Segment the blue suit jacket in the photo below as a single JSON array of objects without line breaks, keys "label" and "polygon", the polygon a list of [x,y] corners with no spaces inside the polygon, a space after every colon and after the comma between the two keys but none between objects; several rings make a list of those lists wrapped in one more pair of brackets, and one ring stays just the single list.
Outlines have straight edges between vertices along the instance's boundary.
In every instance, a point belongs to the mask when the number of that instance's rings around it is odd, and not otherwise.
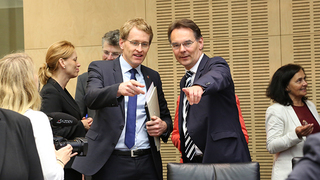
[{"label": "blue suit jacket", "polygon": [[[187,117],[187,127],[190,135],[196,145],[203,153],[203,163],[221,163],[244,162],[251,161],[250,153],[239,123],[239,117],[235,97],[234,86],[229,67],[226,61],[220,57],[209,58],[208,56],[204,55],[198,67],[193,85],[197,84],[205,88],[205,92],[202,96],[201,101],[197,104],[191,105]],[[185,142],[182,127],[182,112],[183,98],[180,98],[179,113],[179,129],[183,162],[189,162],[185,155]],[[185,75],[180,82],[180,88],[184,87],[186,79]],[[184,93],[181,89],[180,97],[184,97]]]},{"label": "blue suit jacket", "polygon": [[[118,87],[123,81],[119,58],[112,61],[95,61],[90,64],[88,69],[89,75],[88,79],[87,92],[85,98],[87,106],[91,109],[95,109],[96,113],[94,121],[86,136],[89,144],[87,156],[85,157],[77,157],[72,167],[82,173],[88,175],[93,175],[107,162],[115,147],[119,139],[125,124],[125,102],[123,96],[117,98]],[[167,123],[168,130],[164,135],[160,136],[165,143],[168,139],[172,130],[172,121],[162,89],[162,85],[159,74],[155,71],[145,66],[141,65],[141,69],[147,88],[147,90],[152,82],[157,87],[160,111],[160,118]],[[153,158],[159,179],[162,179],[162,164],[160,152],[156,151],[154,140],[154,138],[149,136],[149,140]]]}]

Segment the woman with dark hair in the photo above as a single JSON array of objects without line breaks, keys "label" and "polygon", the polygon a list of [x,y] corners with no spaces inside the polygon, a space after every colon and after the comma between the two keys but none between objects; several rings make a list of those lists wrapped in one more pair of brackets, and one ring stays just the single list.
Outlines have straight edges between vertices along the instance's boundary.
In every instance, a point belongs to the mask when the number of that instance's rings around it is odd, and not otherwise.
[{"label": "woman with dark hair", "polygon": [[266,142],[267,149],[270,153],[275,154],[274,163],[272,173],[272,180],[279,180],[286,179],[292,168],[291,161],[293,157],[302,157],[303,155],[302,148],[303,150],[303,144],[307,135],[320,132],[319,122],[320,118],[315,106],[311,101],[307,100],[307,83],[304,69],[299,65],[293,64],[289,64],[279,68],[274,74],[266,92],[267,97],[273,100],[274,104],[269,107],[266,112],[266,122],[267,144]]}]

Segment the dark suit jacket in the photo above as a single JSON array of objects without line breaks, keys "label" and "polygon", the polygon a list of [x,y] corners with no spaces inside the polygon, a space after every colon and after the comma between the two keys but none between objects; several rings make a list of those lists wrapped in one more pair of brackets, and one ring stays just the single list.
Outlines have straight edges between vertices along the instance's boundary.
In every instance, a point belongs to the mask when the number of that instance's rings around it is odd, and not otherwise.
[{"label": "dark suit jacket", "polygon": [[[244,162],[252,161],[251,159],[246,141],[241,129],[236,101],[235,99],[234,86],[229,67],[226,61],[220,57],[209,58],[208,56],[204,55],[198,67],[193,84],[199,85],[205,88],[205,92],[202,96],[201,101],[197,104],[191,105],[187,117],[187,127],[190,135],[194,142],[203,153],[203,163],[221,163]],[[182,127],[182,112],[183,98],[180,98],[179,113],[179,129],[183,162],[188,162],[188,161],[185,155],[185,142]],[[180,83],[180,89],[185,86],[186,77],[184,76]],[[184,93],[181,89],[180,97],[184,97]]]},{"label": "dark suit jacket", "polygon": [[0,109],[0,174],[0,180],[15,180],[19,179],[32,180],[44,180],[43,176],[40,161],[36,147],[32,127],[30,120],[26,117],[13,111],[4,109]]},{"label": "dark suit jacket", "polygon": [[[42,103],[41,110],[45,113],[57,112],[61,112],[69,114],[75,117],[76,119],[81,120],[82,118],[78,105],[66,89],[64,91],[61,87],[54,79],[50,78],[47,83],[48,84],[45,84],[41,90],[40,94],[42,98]],[[66,127],[61,127],[53,128],[53,134],[56,135],[64,137],[71,140],[75,138],[76,137],[84,137],[86,132],[84,127],[80,120],[76,126]]]},{"label": "dark suit jacket", "polygon": [[[82,173],[88,175],[93,175],[107,162],[115,147],[118,141],[125,124],[125,111],[124,96],[117,98],[118,87],[123,81],[119,58],[112,61],[95,61],[90,64],[89,69],[89,76],[87,89],[87,93],[85,99],[88,107],[92,109],[96,109],[96,115],[92,125],[86,136],[89,144],[87,156],[85,157],[77,157],[72,167]],[[168,139],[172,130],[172,121],[162,89],[162,85],[159,74],[155,71],[142,65],[141,68],[147,88],[148,89],[152,81],[157,88],[159,101],[160,113],[160,118],[167,123],[168,130],[164,135],[160,136],[165,143]],[[160,154],[156,149],[154,141],[154,138],[149,136],[149,140],[155,165],[159,178],[162,179],[162,164]]]},{"label": "dark suit jacket", "polygon": [[288,176],[287,180],[316,180],[320,178],[320,133],[316,133],[308,136],[304,144],[303,150],[304,156],[294,167],[293,171]]},{"label": "dark suit jacket", "polygon": [[95,114],[95,110],[90,110],[92,109],[87,108],[84,98],[86,93],[86,89],[88,77],[88,72],[86,72],[78,76],[77,80],[77,84],[75,96],[75,100],[80,108],[81,116],[84,117],[87,115],[88,115],[88,117],[94,118]]}]

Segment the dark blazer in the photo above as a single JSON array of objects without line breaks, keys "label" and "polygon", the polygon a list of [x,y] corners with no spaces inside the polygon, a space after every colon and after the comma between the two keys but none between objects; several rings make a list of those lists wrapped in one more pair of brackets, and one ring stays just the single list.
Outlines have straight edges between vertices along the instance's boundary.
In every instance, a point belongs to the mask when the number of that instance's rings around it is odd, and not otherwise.
[{"label": "dark blazer", "polygon": [[[61,86],[53,78],[49,78],[48,82],[42,87],[40,94],[42,98],[42,103],[41,110],[45,113],[57,112],[61,112],[69,114],[73,116],[79,120],[77,124],[73,126],[61,127],[52,127],[53,135],[57,136],[61,136],[69,140],[73,140],[77,137],[85,137],[86,131],[81,121],[80,120],[82,119],[79,108],[77,104],[73,98],[66,89],[63,90]],[[72,157],[68,163],[66,164],[65,169],[69,169],[75,158],[76,157]],[[65,177],[69,176],[69,172],[65,172]]]},{"label": "dark blazer", "polygon": [[80,108],[81,116],[84,117],[87,115],[88,115],[88,117],[94,118],[95,114],[95,110],[90,110],[92,109],[87,108],[84,98],[86,93],[86,89],[88,77],[88,72],[86,72],[78,76],[77,80],[77,84],[75,96],[75,100],[79,107]]},{"label": "dark blazer", "polygon": [[[87,156],[85,157],[77,157],[72,167],[82,173],[88,175],[92,175],[98,172],[101,168],[108,160],[114,149],[119,139],[125,124],[125,103],[123,96],[117,98],[118,87],[123,81],[119,58],[112,61],[94,61],[89,66],[89,76],[87,89],[87,93],[85,99],[88,107],[92,109],[96,109],[96,115],[92,125],[86,136],[89,144]],[[143,74],[147,89],[148,89],[152,81],[157,88],[159,101],[160,113],[160,118],[167,123],[168,131],[160,137],[166,143],[172,130],[172,121],[162,89],[162,85],[159,74],[155,71],[145,66],[141,65],[141,70]],[[149,136],[149,140],[152,152],[152,155],[159,179],[162,179],[162,163],[160,153],[155,147],[154,138]]]},{"label": "dark blazer", "polygon": [[0,109],[0,174],[0,180],[16,180],[20,179],[29,180],[44,180],[43,176],[40,161],[36,147],[32,127],[30,120],[26,117],[16,112],[9,110],[4,109]]},{"label": "dark blazer", "polygon": [[[219,57],[209,58],[208,56],[204,55],[198,67],[193,84],[202,86],[205,90],[200,102],[197,104],[191,105],[187,117],[187,127],[190,135],[194,142],[203,153],[203,163],[221,163],[244,162],[249,162],[251,159],[246,141],[241,129],[234,91],[234,85],[227,62],[223,58]],[[188,162],[188,161],[185,155],[185,142],[182,127],[182,112],[183,98],[180,98],[179,113],[179,129],[183,162]],[[180,83],[180,89],[185,86],[186,77],[184,75]],[[181,89],[180,97],[184,97],[184,93]]]},{"label": "dark blazer", "polygon": [[319,179],[320,175],[320,133],[316,133],[308,136],[304,144],[303,151],[304,157],[295,165],[293,170],[289,175],[287,179],[288,180],[314,180]]},{"label": "dark blazer", "polygon": [[69,114],[73,116],[79,120],[78,124],[74,126],[64,127],[57,127],[53,128],[53,134],[56,135],[61,136],[70,140],[75,138],[76,137],[84,137],[86,132],[84,127],[81,121],[82,117],[79,108],[77,104],[73,98],[65,88],[64,91],[61,87],[54,79],[50,78],[47,83],[48,84],[45,84],[41,90],[40,94],[42,98],[42,103],[41,110],[45,113],[57,112],[61,112]]}]

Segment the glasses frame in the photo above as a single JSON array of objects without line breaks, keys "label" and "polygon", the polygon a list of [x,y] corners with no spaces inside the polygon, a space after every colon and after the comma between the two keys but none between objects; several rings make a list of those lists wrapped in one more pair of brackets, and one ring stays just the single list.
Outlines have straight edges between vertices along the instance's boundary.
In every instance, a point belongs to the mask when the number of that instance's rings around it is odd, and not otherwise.
[{"label": "glasses frame", "polygon": [[181,45],[186,48],[188,48],[192,46],[192,44],[196,41],[187,40],[189,41],[186,41],[182,43],[172,43],[169,45],[173,48],[171,49],[180,49]]},{"label": "glasses frame", "polygon": [[150,45],[149,42],[140,42],[133,40],[127,40],[131,45],[135,47],[139,47],[141,44],[141,48],[143,49],[145,49],[149,48]]},{"label": "glasses frame", "polygon": [[[117,57],[122,54],[120,53],[122,52],[110,52],[108,51],[108,54],[105,53],[106,50],[102,50],[103,54],[104,54],[108,56],[110,55],[110,53],[112,54],[111,55],[111,56],[116,58]],[[115,53],[116,53],[116,54],[115,55]]]}]

